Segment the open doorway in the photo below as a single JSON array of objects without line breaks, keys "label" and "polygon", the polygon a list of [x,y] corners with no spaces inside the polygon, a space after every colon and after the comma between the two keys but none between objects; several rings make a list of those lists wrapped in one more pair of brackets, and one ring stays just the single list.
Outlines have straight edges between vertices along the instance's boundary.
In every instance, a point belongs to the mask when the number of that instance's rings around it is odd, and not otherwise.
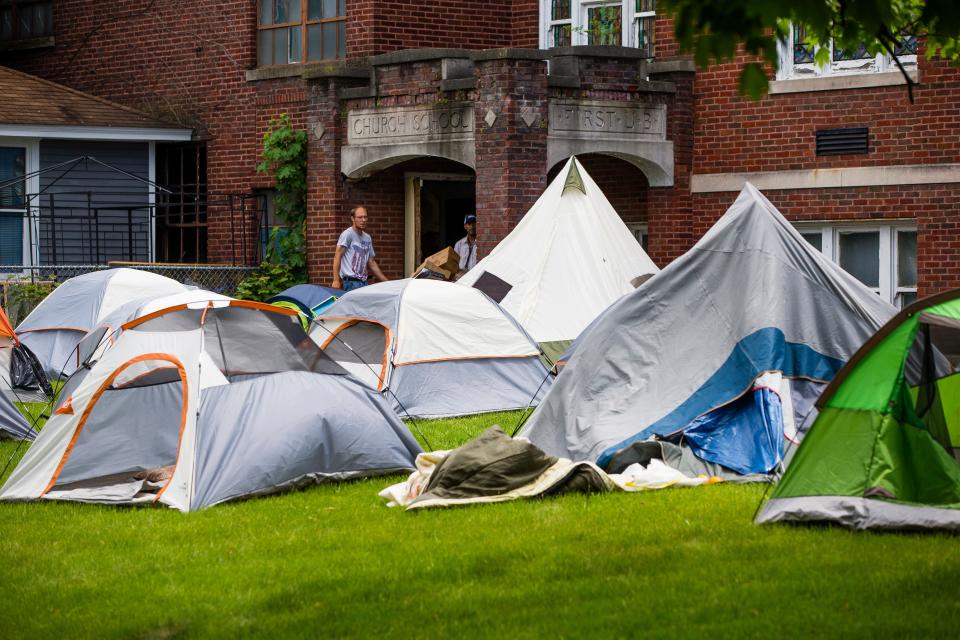
[{"label": "open doorway", "polygon": [[405,271],[408,276],[427,257],[446,247],[451,247],[465,235],[463,220],[465,215],[476,212],[475,176],[456,174],[407,175],[407,217],[405,251]]}]

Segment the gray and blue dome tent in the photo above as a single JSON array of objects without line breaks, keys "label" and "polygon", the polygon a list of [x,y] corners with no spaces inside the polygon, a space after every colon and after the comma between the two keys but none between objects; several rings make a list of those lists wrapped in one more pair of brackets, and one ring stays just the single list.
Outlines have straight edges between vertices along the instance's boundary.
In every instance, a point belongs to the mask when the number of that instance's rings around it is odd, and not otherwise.
[{"label": "gray and blue dome tent", "polygon": [[339,298],[344,294],[343,290],[314,284],[300,284],[289,288],[267,300],[268,303],[273,304],[284,302],[294,305],[305,316],[309,319],[319,316]]},{"label": "gray and blue dome tent", "polygon": [[760,192],[748,183],[730,208],[692,249],[609,308],[579,336],[554,384],[520,433],[550,454],[578,460],[592,460],[611,471],[618,471],[650,454],[650,439],[665,439],[693,453],[698,460],[741,475],[773,473],[783,461],[785,439],[798,440],[815,415],[813,404],[819,393],[867,338],[896,312],[894,308],[807,243]]}]

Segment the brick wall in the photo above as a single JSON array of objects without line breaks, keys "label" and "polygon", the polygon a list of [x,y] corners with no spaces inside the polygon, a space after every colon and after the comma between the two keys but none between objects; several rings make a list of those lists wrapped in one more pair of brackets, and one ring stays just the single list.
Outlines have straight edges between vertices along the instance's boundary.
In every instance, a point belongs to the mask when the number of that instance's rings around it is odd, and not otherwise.
[{"label": "brick wall", "polygon": [[[924,60],[921,55],[920,71],[921,83],[915,90],[915,103],[910,104],[905,86],[770,95],[758,102],[739,96],[736,89],[740,66],[733,63],[697,74],[696,93],[696,173],[800,169],[930,163],[960,162],[960,133],[955,126],[960,90],[957,73],[945,73],[944,62]],[[837,127],[870,127],[870,153],[863,155],[815,156],[815,131],[819,129]]]},{"label": "brick wall", "polygon": [[396,0],[363,0],[348,3],[348,58],[360,57],[413,48],[460,48],[479,49],[511,46],[513,7],[509,0],[434,0],[430,2],[413,3]]},{"label": "brick wall", "polygon": [[[475,133],[477,159],[477,217],[484,222],[478,225],[478,256],[483,257],[511,230],[546,188],[544,160],[546,153],[547,80],[544,61],[519,59],[490,59],[476,62],[477,92]],[[497,116],[492,126],[484,121],[488,110]],[[521,117],[526,111],[534,118],[529,126]]]}]

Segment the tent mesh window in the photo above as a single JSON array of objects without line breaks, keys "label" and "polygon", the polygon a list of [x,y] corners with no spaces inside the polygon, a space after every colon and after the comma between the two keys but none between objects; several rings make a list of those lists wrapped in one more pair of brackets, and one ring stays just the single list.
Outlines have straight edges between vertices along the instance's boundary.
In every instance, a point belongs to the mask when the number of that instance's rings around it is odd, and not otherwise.
[{"label": "tent mesh window", "polygon": [[176,367],[167,361],[147,361],[125,369],[112,385],[93,400],[79,436],[56,481],[56,489],[63,490],[88,486],[102,486],[129,480],[132,474],[153,469],[170,468],[176,461],[182,420],[185,409],[183,384]]},{"label": "tent mesh window", "polygon": [[246,307],[228,306],[205,309],[186,309],[165,314],[136,326],[133,330],[156,332],[194,330],[203,325],[205,350],[224,376],[231,381],[239,376],[261,375],[289,371],[306,371],[336,375],[346,375],[345,371],[319,348],[306,334],[295,316]]},{"label": "tent mesh window", "polygon": [[[955,416],[960,406],[960,374],[957,367],[960,362],[960,320],[925,314],[920,319],[919,328],[909,353],[905,370],[906,391],[913,398],[912,410],[905,416],[909,422],[926,429],[936,441],[955,457],[958,452],[953,449],[948,416]],[[906,408],[910,408],[911,402],[905,402]]]}]

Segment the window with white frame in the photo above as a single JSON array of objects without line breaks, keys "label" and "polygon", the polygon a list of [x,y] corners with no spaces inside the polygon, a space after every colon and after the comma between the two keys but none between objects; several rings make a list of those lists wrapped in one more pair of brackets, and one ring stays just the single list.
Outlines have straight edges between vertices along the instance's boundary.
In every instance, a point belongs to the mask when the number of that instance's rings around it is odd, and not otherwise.
[{"label": "window with white frame", "polygon": [[24,177],[26,173],[26,148],[18,146],[0,146],[0,265],[17,265],[24,264],[24,225],[26,205],[26,181],[15,179]]},{"label": "window with white frame", "polygon": [[541,41],[543,48],[585,45],[613,45],[639,48],[647,52],[648,56],[653,57],[655,10],[655,0],[541,0]]},{"label": "window with white frame", "polygon": [[892,304],[902,308],[916,300],[917,292],[917,229],[912,223],[850,225],[826,223],[797,225],[797,229],[810,244]]},{"label": "window with white frame", "polygon": [[[829,64],[822,66],[818,65],[815,60],[816,53],[821,47],[809,41],[803,26],[792,25],[786,42],[779,45],[779,68],[777,74],[777,80],[825,77],[831,76],[882,72],[899,70],[891,56],[882,53],[872,56],[863,45],[851,50],[845,50],[835,46],[833,42],[823,46],[829,47]],[[893,51],[906,70],[917,65],[917,36],[904,35]]]}]

